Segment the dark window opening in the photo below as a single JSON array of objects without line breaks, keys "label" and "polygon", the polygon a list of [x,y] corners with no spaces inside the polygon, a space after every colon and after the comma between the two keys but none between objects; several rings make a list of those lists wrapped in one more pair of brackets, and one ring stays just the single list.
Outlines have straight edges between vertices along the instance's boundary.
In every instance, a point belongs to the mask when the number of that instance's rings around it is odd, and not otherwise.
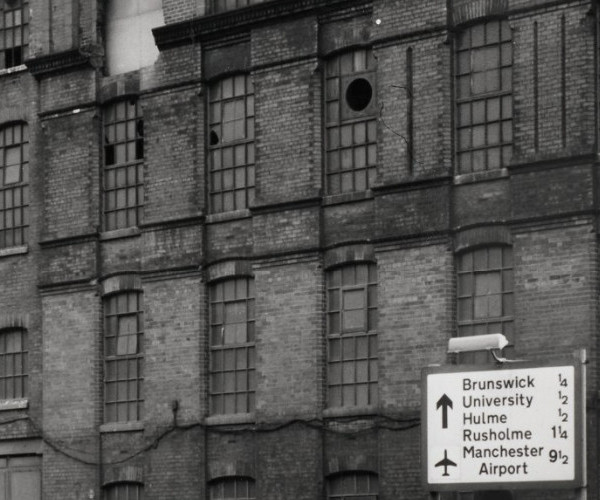
[{"label": "dark window opening", "polygon": [[137,226],[141,221],[143,216],[144,194],[144,126],[141,114],[141,106],[134,100],[127,100],[110,104],[104,111],[104,135],[105,139],[104,152],[104,202],[103,206],[104,216],[104,230],[111,230]]},{"label": "dark window opening", "polygon": [[0,68],[8,68],[22,65],[27,56],[28,50],[29,26],[29,11],[28,2],[24,0],[16,0],[8,2],[7,0],[0,2]]},{"label": "dark window opening", "polygon": [[29,145],[27,124],[18,124],[4,128],[0,132],[0,248],[22,245],[27,242],[29,221],[28,209],[29,205]]},{"label": "dark window opening", "polygon": [[115,162],[114,149],[114,145],[109,144],[105,146],[105,165],[113,165]]},{"label": "dark window opening", "polygon": [[248,75],[238,75],[226,78],[212,85],[209,90],[209,132],[206,138],[209,151],[210,191],[210,208],[213,213],[225,212],[247,208],[253,203],[255,190],[254,107],[254,92],[252,78]]},{"label": "dark window opening", "polygon": [[347,104],[355,111],[362,111],[368,106],[372,99],[373,93],[372,87],[369,81],[363,78],[357,78],[348,85],[345,96]]},{"label": "dark window opening", "polygon": [[325,106],[326,182],[326,192],[332,195],[369,189],[375,181],[377,162],[377,118],[374,103],[376,99],[376,89],[372,86],[375,76],[375,59],[370,49],[363,49],[342,54],[327,61],[325,70],[324,93]]}]

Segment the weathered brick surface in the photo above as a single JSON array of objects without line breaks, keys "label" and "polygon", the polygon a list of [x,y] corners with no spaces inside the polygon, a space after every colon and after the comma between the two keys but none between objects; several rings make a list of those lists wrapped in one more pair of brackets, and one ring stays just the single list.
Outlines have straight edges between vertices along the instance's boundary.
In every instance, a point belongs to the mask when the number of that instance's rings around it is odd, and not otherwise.
[{"label": "weathered brick surface", "polygon": [[316,70],[316,59],[308,62],[287,65],[274,69],[258,72],[254,78],[256,106],[256,139],[257,168],[256,181],[257,199],[256,204],[269,204],[317,196],[321,183],[321,165],[315,163],[312,144],[313,136],[313,114],[320,104],[314,101],[313,88],[313,74]]},{"label": "weathered brick surface", "polygon": [[198,95],[199,88],[192,88],[174,93],[157,93],[142,99],[142,110],[144,119],[145,191],[144,222],[148,222],[169,220],[194,216],[201,212],[204,204],[205,183],[204,178],[204,143],[203,96]]},{"label": "weathered brick surface", "polygon": [[145,337],[144,352],[145,418],[154,425],[169,425],[173,418],[172,403],[177,400],[178,408],[177,416],[180,424],[193,421],[206,410],[204,394],[203,389],[206,383],[206,344],[197,333],[204,330],[206,323],[204,302],[205,298],[204,290],[197,278],[175,279],[144,282]]},{"label": "weathered brick surface", "polygon": [[260,215],[256,215],[253,219],[254,241],[254,251],[259,255],[266,255],[272,253],[307,250],[313,250],[319,246],[319,209],[315,208],[281,211]]},{"label": "weathered brick surface", "polygon": [[99,162],[98,125],[91,110],[84,112],[57,117],[42,123],[44,146],[42,152],[44,159],[44,218],[43,235],[44,239],[62,238],[95,232],[99,222],[99,200],[92,195],[97,192]]},{"label": "weathered brick surface", "polygon": [[[133,74],[105,76],[84,66],[33,77],[26,72],[0,73],[0,125],[25,119],[31,129],[31,239],[27,253],[0,257],[0,314],[27,317],[30,340],[30,409],[3,412],[3,419],[30,417],[1,427],[0,441],[44,435],[44,498],[101,498],[101,483],[114,477],[142,479],[147,499],[207,499],[210,481],[239,475],[256,479],[257,498],[272,500],[325,498],[328,476],[352,469],[379,473],[381,499],[422,499],[419,456],[420,367],[447,362],[446,342],[456,329],[454,247],[484,244],[495,235],[514,246],[515,356],[531,359],[554,359],[585,346],[590,354],[588,373],[590,498],[597,499],[596,393],[598,388],[597,301],[597,182],[593,157],[561,163],[563,158],[595,152],[595,35],[588,2],[556,4],[550,0],[513,0],[506,4],[514,42],[514,166],[473,178],[425,180],[453,174],[453,30],[447,26],[446,0],[375,0],[360,7],[243,24],[243,11],[230,15],[236,24],[163,49],[156,63]],[[379,407],[375,416],[362,409],[326,411],[325,261],[337,265],[356,259],[375,259],[378,269]],[[377,61],[378,157],[376,182],[370,192],[323,198],[323,67],[327,56],[371,44]],[[207,284],[199,279],[201,267],[211,279],[253,273],[256,289],[257,407],[246,423],[208,422],[208,325]],[[216,78],[247,70],[254,80],[256,104],[256,206],[233,214],[207,215],[206,84]],[[102,300],[93,284],[113,274],[133,272],[141,278],[146,322],[144,334],[145,415],[142,429],[102,429]],[[102,105],[125,94],[138,96],[143,111],[145,139],[145,219],[137,232],[101,236]],[[102,42],[102,4],[76,0],[32,1],[32,55],[46,55]],[[207,12],[206,0],[163,0],[166,24],[188,21]],[[468,18],[487,4],[504,9],[502,2],[461,2]],[[559,498],[560,492],[519,493],[523,499]],[[513,16],[509,9],[531,7]],[[412,163],[407,155],[409,139],[413,150]],[[411,71],[413,92],[406,91]],[[287,425],[295,418],[312,420]]]},{"label": "weathered brick surface", "polygon": [[447,243],[428,246],[378,252],[378,321],[380,400],[381,407],[392,413],[402,409],[420,409],[420,369],[430,364],[441,364],[445,362],[447,342],[453,333],[454,284],[453,267],[453,256]]},{"label": "weathered brick surface", "polygon": [[[592,19],[586,16],[588,9],[583,5],[578,8],[563,8],[537,13],[531,16],[509,21],[513,30],[515,137],[515,162],[538,158],[546,158],[591,152],[594,142],[594,112],[584,103],[593,101],[593,54]],[[535,39],[535,29],[537,28],[537,51]],[[563,40],[563,22],[564,26],[564,45]]]},{"label": "weathered brick surface", "polygon": [[256,327],[258,332],[256,341],[257,359],[257,415],[259,419],[299,417],[315,415],[321,405],[322,397],[321,385],[322,379],[321,363],[323,358],[322,318],[323,302],[323,273],[318,261],[307,261],[270,267],[266,266],[255,269],[256,296],[260,298],[256,305]]},{"label": "weathered brick surface", "polygon": [[511,176],[512,212],[513,217],[517,219],[525,217],[554,215],[591,209],[593,205],[594,185],[592,178],[592,171],[588,165],[549,169],[543,172],[524,173]]},{"label": "weathered brick surface", "polygon": [[[454,227],[462,227],[471,225],[505,221],[511,217],[510,182],[505,178],[483,183],[474,183],[457,186],[453,189],[452,220]],[[527,191],[527,199],[520,202],[526,210],[531,202],[529,191]],[[516,200],[521,199],[517,196]]]}]

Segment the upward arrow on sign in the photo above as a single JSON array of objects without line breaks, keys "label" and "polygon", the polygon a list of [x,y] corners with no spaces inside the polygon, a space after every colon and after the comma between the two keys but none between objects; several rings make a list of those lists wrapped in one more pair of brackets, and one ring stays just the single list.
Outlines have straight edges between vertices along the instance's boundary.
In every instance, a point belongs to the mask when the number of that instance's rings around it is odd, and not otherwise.
[{"label": "upward arrow on sign", "polygon": [[451,399],[445,394],[436,402],[436,409],[442,408],[442,429],[446,429],[448,425],[448,408],[453,408],[453,403]]}]

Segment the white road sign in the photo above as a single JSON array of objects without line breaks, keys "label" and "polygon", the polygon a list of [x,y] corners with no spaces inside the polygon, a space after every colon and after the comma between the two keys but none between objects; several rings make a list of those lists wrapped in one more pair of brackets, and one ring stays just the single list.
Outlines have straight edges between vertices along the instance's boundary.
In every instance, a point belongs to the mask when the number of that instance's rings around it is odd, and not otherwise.
[{"label": "white road sign", "polygon": [[470,368],[465,366],[430,368],[423,371],[423,455],[425,459],[423,466],[424,481],[430,490],[471,490],[494,487],[527,488],[544,486],[563,487],[576,487],[581,481],[582,420],[581,395],[581,370],[579,365],[572,363],[559,366],[543,366],[513,365],[497,369]]}]

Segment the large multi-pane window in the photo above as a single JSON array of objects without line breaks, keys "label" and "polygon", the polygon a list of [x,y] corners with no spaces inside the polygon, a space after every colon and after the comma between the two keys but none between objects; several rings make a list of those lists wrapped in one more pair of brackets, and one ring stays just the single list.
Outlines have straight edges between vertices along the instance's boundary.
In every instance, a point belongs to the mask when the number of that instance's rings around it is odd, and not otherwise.
[{"label": "large multi-pane window", "polygon": [[338,475],[331,477],[328,481],[328,500],[377,500],[379,487],[378,482],[378,477],[376,474],[364,472],[357,472]]},{"label": "large multi-pane window", "polygon": [[104,304],[105,334],[104,338],[105,348],[105,422],[120,422],[141,420],[143,403],[143,316],[142,293],[134,291],[128,291],[107,297]]},{"label": "large multi-pane window", "polygon": [[27,332],[22,329],[7,329],[0,332],[0,399],[6,399],[23,398],[27,396],[28,363],[28,343]]},{"label": "large multi-pane window", "polygon": [[264,2],[266,0],[213,0],[213,12],[217,13],[244,7]]},{"label": "large multi-pane window", "polygon": [[28,55],[29,25],[29,6],[27,0],[0,0],[0,69],[9,68],[23,64]]},{"label": "large multi-pane window", "polygon": [[249,75],[237,75],[220,80],[210,87],[209,96],[210,119],[208,140],[210,160],[210,201],[211,211],[217,213],[247,208],[254,200],[255,190],[255,155],[254,132],[254,92],[252,80]]},{"label": "large multi-pane window", "polygon": [[375,264],[361,263],[335,269],[329,272],[327,282],[328,350],[328,402],[330,407],[377,405],[378,400],[377,385],[378,377],[377,318],[377,270]]},{"label": "large multi-pane window", "polygon": [[255,493],[255,483],[252,479],[240,477],[234,478],[226,478],[213,483],[210,486],[210,500],[253,500],[256,498]]},{"label": "large multi-pane window", "polygon": [[42,461],[40,456],[28,455],[0,456],[0,500],[41,500],[42,496],[41,491],[41,469]]},{"label": "large multi-pane window", "polygon": [[105,488],[104,493],[104,500],[143,500],[143,487],[140,483],[126,482],[121,483],[114,483]]},{"label": "large multi-pane window", "polygon": [[144,127],[140,107],[137,100],[125,100],[113,103],[107,106],[104,113],[104,204],[104,230],[112,230],[135,226],[142,222],[144,199]]},{"label": "large multi-pane window", "polygon": [[459,33],[457,39],[456,69],[457,125],[457,157],[458,171],[460,174],[497,169],[507,165],[512,157],[513,132],[512,127],[512,41],[511,30],[506,20],[494,20],[467,28]]},{"label": "large multi-pane window", "polygon": [[229,414],[253,412],[255,405],[255,308],[254,280],[246,278],[237,278],[215,283],[211,288],[210,299],[210,321],[211,325],[210,348],[210,392],[211,414]]},{"label": "large multi-pane window", "polygon": [[27,242],[29,221],[29,145],[28,128],[26,124],[19,123],[0,129],[0,248],[22,245]]},{"label": "large multi-pane window", "polygon": [[375,60],[371,50],[363,49],[342,54],[327,61],[325,81],[326,151],[326,189],[328,194],[335,194],[365,190],[373,184],[376,172],[377,150],[377,118],[375,72]]},{"label": "large multi-pane window", "polygon": [[513,336],[513,273],[512,250],[510,246],[490,246],[459,254],[457,263],[458,335],[463,336],[497,333],[503,333],[512,344]]}]

